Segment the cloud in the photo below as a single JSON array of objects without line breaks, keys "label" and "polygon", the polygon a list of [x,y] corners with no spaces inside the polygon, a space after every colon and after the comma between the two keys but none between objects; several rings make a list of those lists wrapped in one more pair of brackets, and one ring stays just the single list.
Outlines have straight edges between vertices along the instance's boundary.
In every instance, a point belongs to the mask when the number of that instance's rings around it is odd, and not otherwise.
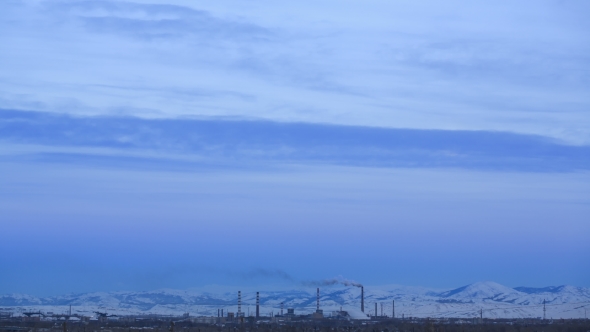
[{"label": "cloud", "polygon": [[[578,265],[588,251],[587,231],[590,124],[588,5],[584,2],[561,3],[550,1],[498,2],[310,1],[286,2],[268,1],[74,1],[3,1],[0,17],[0,121],[0,189],[4,246],[13,247],[24,237],[38,244],[2,261],[12,272],[10,285],[33,286],[22,277],[46,275],[34,265],[22,266],[40,246],[57,259],[64,253],[76,254],[75,261],[108,266],[149,263],[155,270],[198,259],[220,269],[230,261],[238,272],[273,261],[289,264],[290,271],[315,271],[294,276],[300,281],[341,273],[367,283],[402,278],[399,282],[431,284],[456,277],[458,271],[465,278],[523,280],[537,274],[541,283],[588,282],[588,267]],[[183,284],[216,282],[220,277],[201,276],[182,272]],[[66,288],[76,282],[97,283],[78,273],[60,281],[56,271],[53,279]],[[250,278],[287,278],[276,270],[254,270]],[[546,273],[548,263],[558,268]],[[546,253],[546,243],[556,244]],[[248,260],[235,260],[242,253]],[[433,278],[432,269],[442,272]]]},{"label": "cloud", "polygon": [[38,161],[74,163],[100,163],[114,167],[167,167],[172,169],[222,167],[242,167],[263,168],[280,164],[320,164],[396,168],[404,167],[419,168],[455,168],[506,171],[537,172],[558,172],[590,169],[590,151],[588,146],[570,146],[547,137],[498,132],[393,129],[353,126],[342,126],[298,123],[282,123],[249,119],[226,119],[212,118],[190,119],[144,119],[132,117],[103,116],[97,117],[76,117],[35,112],[0,110],[0,139],[7,144],[34,146],[38,148],[23,148],[28,153],[7,153],[3,158],[21,158],[25,155],[35,156]]},{"label": "cloud", "polygon": [[268,38],[270,34],[268,30],[254,24],[232,21],[214,17],[206,11],[198,10],[183,6],[158,4],[143,4],[119,1],[87,1],[81,2],[49,3],[48,8],[53,14],[62,16],[65,11],[65,18],[81,20],[86,28],[91,32],[98,33],[107,33],[151,40],[156,39],[184,38],[193,36],[206,39],[220,39],[239,40],[252,42],[258,39]]},{"label": "cloud", "polygon": [[294,6],[263,1],[218,3],[197,3],[177,0],[165,4],[118,1],[52,1],[12,3],[0,14],[1,44],[8,46],[0,56],[0,107],[78,114],[110,114],[114,112],[143,117],[223,116],[256,118],[277,121],[373,126],[392,128],[503,131],[548,136],[579,144],[590,142],[586,72],[589,64],[586,21],[580,14],[586,5],[573,3],[566,6],[550,2],[509,4],[484,2],[443,6],[435,2],[425,5],[395,2],[368,1],[363,4],[303,1]]}]

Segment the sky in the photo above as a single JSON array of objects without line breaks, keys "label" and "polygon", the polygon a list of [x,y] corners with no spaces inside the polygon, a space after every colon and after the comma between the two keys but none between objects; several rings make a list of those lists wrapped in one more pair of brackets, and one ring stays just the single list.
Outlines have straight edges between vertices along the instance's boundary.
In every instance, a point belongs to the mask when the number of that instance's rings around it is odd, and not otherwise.
[{"label": "sky", "polygon": [[200,288],[208,285],[294,287],[306,282],[339,276],[369,285],[397,284],[451,289],[487,279],[509,286],[590,285],[590,43],[587,1],[316,1],[215,1],[149,0],[127,1],[10,0],[0,3],[0,261],[0,293],[21,293],[44,296],[76,292]]}]

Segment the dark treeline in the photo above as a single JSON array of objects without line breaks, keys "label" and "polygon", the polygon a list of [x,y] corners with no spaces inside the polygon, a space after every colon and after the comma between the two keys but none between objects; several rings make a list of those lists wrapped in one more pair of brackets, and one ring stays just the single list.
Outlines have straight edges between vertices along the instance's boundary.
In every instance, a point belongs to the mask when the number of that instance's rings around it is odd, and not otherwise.
[{"label": "dark treeline", "polygon": [[280,324],[274,323],[260,323],[249,322],[218,325],[210,325],[193,323],[189,321],[178,321],[172,325],[170,321],[164,320],[144,320],[132,322],[121,322],[117,321],[80,323],[66,323],[65,328],[62,322],[47,322],[43,321],[29,322],[14,320],[0,322],[0,332],[64,332],[64,328],[68,332],[213,332],[590,332],[590,321],[583,319],[557,320],[532,320],[526,319],[504,320],[437,320],[423,319],[410,321],[392,320],[376,322],[319,320],[315,321],[285,322]]}]

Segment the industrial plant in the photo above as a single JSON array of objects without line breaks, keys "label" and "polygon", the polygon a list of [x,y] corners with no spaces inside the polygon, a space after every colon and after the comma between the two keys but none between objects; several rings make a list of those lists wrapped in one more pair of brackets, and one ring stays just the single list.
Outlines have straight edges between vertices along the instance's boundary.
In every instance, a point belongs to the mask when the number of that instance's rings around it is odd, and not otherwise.
[{"label": "industrial plant", "polygon": [[[159,314],[129,315],[113,314],[106,311],[94,311],[92,315],[84,315],[73,311],[70,305],[66,312],[58,313],[38,310],[16,313],[6,311],[6,308],[0,308],[0,332],[129,332],[139,330],[150,332],[270,332],[321,331],[372,332],[376,331],[391,332],[421,332],[456,331],[466,332],[489,331],[508,332],[559,331],[586,332],[590,330],[590,323],[588,319],[579,319],[555,320],[544,317],[529,319],[497,319],[483,317],[483,310],[479,310],[479,315],[471,318],[448,318],[411,317],[403,314],[399,318],[395,312],[395,304],[393,300],[385,306],[391,311],[385,311],[383,302],[376,302],[366,305],[364,285],[357,285],[360,294],[355,310],[322,310],[321,290],[318,286],[315,290],[315,310],[298,312],[294,307],[285,307],[285,303],[281,301],[274,310],[265,314],[261,313],[261,294],[258,290],[255,294],[255,309],[244,311],[243,294],[239,290],[235,295],[233,310],[227,310],[227,305],[216,309],[216,315],[192,315],[188,313],[181,315],[165,315]],[[374,307],[366,313],[366,307]],[[545,303],[543,303],[543,313],[545,313]]]},{"label": "industrial plant", "polygon": [[[256,292],[255,305],[255,311],[251,313],[244,312],[242,304],[242,291],[237,291],[237,311],[235,312],[225,310],[222,308],[217,309],[217,317],[211,317],[203,316],[189,319],[194,322],[203,323],[228,324],[241,323],[248,321],[264,322],[271,323],[299,322],[308,321],[339,321],[386,319],[395,318],[395,309],[392,310],[391,316],[384,313],[382,302],[380,315],[376,309],[371,316],[364,313],[364,287],[361,286],[360,309],[361,315],[351,313],[342,309],[325,313],[321,306],[320,287],[316,288],[316,310],[313,312],[308,312],[296,313],[295,308],[288,308],[284,312],[284,302],[281,302],[277,312],[272,311],[267,315],[261,315],[260,300],[260,292]],[[374,307],[377,308],[377,302]]]}]

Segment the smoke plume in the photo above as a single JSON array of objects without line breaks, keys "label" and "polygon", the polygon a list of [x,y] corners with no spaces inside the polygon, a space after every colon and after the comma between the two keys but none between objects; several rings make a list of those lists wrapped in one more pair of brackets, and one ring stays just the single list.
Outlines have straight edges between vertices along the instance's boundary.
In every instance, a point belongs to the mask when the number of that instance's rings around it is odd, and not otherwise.
[{"label": "smoke plume", "polygon": [[304,286],[313,287],[328,286],[341,285],[349,287],[363,287],[362,284],[352,280],[347,279],[342,276],[338,276],[333,278],[313,281],[298,281],[293,277],[284,271],[279,269],[268,269],[256,268],[246,272],[236,273],[231,273],[231,275],[245,279],[271,278],[280,279],[297,283],[299,283]]},{"label": "smoke plume", "polygon": [[355,281],[349,280],[340,276],[338,276],[338,277],[316,281],[307,281],[302,283],[306,286],[327,286],[340,285],[358,287],[363,287],[363,285],[362,284]]},{"label": "smoke plume", "polygon": [[282,280],[292,281],[295,279],[286,272],[279,269],[270,270],[268,269],[256,268],[244,273],[240,273],[239,276],[246,279],[269,278],[284,279]]}]

